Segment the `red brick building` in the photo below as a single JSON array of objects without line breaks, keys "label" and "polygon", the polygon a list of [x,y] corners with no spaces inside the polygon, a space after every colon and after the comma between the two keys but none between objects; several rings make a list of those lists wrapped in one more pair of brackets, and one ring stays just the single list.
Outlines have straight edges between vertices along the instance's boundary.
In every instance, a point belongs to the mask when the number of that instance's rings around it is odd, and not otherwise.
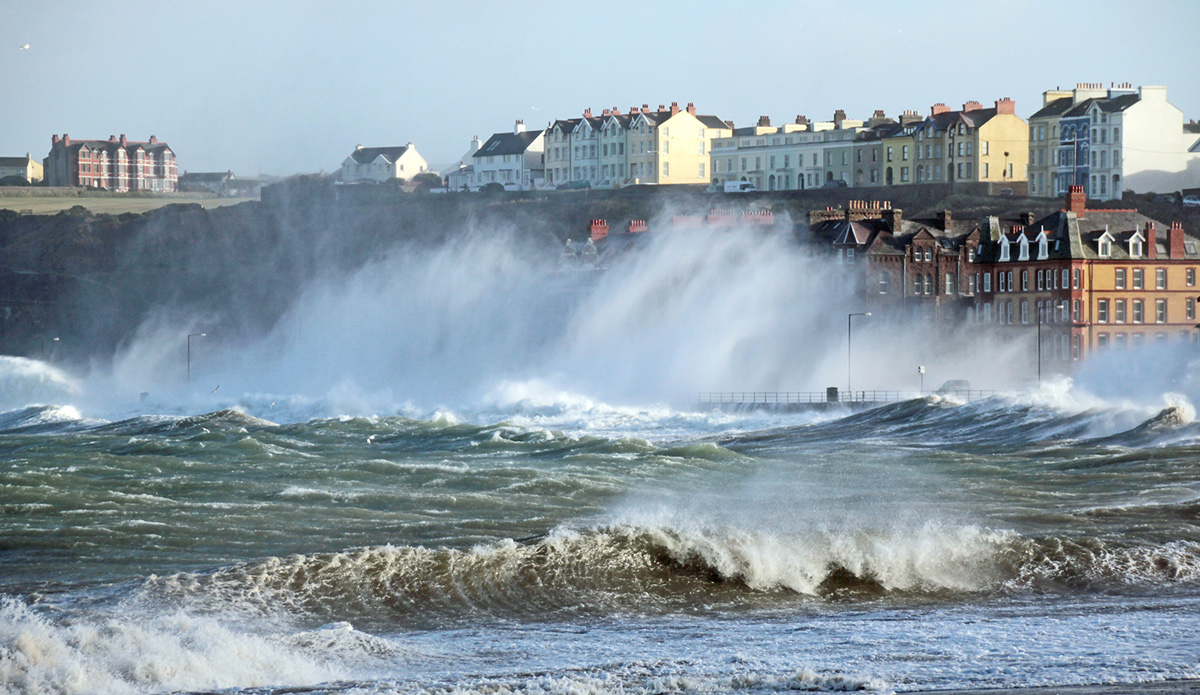
[{"label": "red brick building", "polygon": [[172,192],[177,190],[178,173],[174,153],[167,144],[159,142],[153,134],[147,142],[128,141],[125,135],[112,136],[107,140],[72,140],[66,133],[60,138],[56,133],[52,138],[52,148],[44,163],[45,180],[48,186],[92,187],[121,192],[136,191]]}]

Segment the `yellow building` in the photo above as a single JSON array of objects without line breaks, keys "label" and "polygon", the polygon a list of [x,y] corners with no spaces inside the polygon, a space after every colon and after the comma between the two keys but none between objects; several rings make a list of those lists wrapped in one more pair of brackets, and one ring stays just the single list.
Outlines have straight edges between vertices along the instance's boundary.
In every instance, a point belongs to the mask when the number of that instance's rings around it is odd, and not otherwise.
[{"label": "yellow building", "polygon": [[705,184],[709,182],[709,154],[713,139],[732,135],[732,127],[715,116],[697,115],[693,104],[689,103],[683,110],[676,103],[672,103],[669,109],[660,105],[658,111],[652,111],[645,105],[631,116],[628,134],[629,179],[631,183],[646,184]]},{"label": "yellow building", "polygon": [[917,161],[916,166],[917,181],[934,183],[963,182],[985,182],[995,184],[998,188],[1015,187],[1015,192],[1024,193],[1028,167],[1029,137],[1027,124],[1015,114],[1015,102],[1006,97],[995,102],[994,108],[985,108],[977,101],[965,102],[961,111],[953,111],[943,103],[936,104],[916,134]]},{"label": "yellow building", "polygon": [[42,163],[34,160],[28,152],[24,157],[0,157],[0,180],[13,176],[19,176],[29,183],[34,183],[42,181],[44,177]]}]

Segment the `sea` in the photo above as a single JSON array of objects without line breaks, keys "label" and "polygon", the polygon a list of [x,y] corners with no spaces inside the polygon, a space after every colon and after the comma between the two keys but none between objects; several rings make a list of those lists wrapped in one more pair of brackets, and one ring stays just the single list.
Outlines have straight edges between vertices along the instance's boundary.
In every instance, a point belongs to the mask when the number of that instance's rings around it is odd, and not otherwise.
[{"label": "sea", "polygon": [[[928,361],[930,375],[998,382],[1001,362],[912,353],[896,330],[873,334],[867,320],[851,346],[862,372],[846,375],[845,312],[820,325],[796,310],[796,294],[814,291],[778,248],[747,256],[744,239],[729,236],[729,254],[704,265],[720,239],[692,257],[690,237],[659,262],[580,277],[554,273],[551,312],[527,269],[503,260],[456,275],[447,264],[401,259],[317,289],[263,341],[223,339],[194,322],[151,326],[102,367],[6,355],[0,364],[0,693],[458,694],[549,695],[927,690],[1157,681],[1200,677],[1200,428],[1180,374],[1177,393],[1145,375],[1136,394],[1115,389],[1110,371],[1059,376],[968,398],[925,391],[868,409],[708,409],[695,402],[700,386],[840,384],[849,375],[865,388],[919,379],[914,360]],[[873,353],[894,358],[874,372],[864,362]],[[188,373],[183,373],[182,336],[189,335]],[[1016,363],[1029,376],[1027,344]]]}]

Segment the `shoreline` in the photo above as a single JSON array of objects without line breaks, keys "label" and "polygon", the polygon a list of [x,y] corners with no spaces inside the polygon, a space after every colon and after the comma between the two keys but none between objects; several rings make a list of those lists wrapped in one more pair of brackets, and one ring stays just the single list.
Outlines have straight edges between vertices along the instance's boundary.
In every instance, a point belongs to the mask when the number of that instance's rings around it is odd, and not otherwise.
[{"label": "shoreline", "polygon": [[896,695],[1195,695],[1200,694],[1200,679],[1181,679],[1158,681],[1129,683],[998,688],[939,690],[898,690]]}]

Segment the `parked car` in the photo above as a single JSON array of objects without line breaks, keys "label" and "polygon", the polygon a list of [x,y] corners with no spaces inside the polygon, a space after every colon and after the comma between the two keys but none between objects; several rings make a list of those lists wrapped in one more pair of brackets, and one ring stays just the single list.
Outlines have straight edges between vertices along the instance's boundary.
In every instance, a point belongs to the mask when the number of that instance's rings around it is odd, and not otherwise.
[{"label": "parked car", "polygon": [[1178,201],[1174,196],[1170,195],[1157,195],[1153,197],[1153,202],[1158,203],[1163,203],[1174,204],[1178,202]]},{"label": "parked car", "polygon": [[557,190],[570,190],[589,189],[591,186],[590,182],[586,180],[574,180],[572,181],[566,182],[557,186]]},{"label": "parked car", "polygon": [[728,181],[724,183],[724,193],[747,192],[753,192],[757,190],[751,182],[745,181]]},{"label": "parked car", "polygon": [[937,391],[937,393],[951,393],[959,391],[969,391],[971,388],[969,381],[958,379],[946,381]]},{"label": "parked car", "polygon": [[846,181],[839,179],[834,179],[827,182],[822,186],[825,188],[844,188],[848,185]]},{"label": "parked car", "polygon": [[1183,198],[1182,202],[1183,206],[1188,207],[1200,207],[1200,196],[1196,195],[1188,195]]}]

